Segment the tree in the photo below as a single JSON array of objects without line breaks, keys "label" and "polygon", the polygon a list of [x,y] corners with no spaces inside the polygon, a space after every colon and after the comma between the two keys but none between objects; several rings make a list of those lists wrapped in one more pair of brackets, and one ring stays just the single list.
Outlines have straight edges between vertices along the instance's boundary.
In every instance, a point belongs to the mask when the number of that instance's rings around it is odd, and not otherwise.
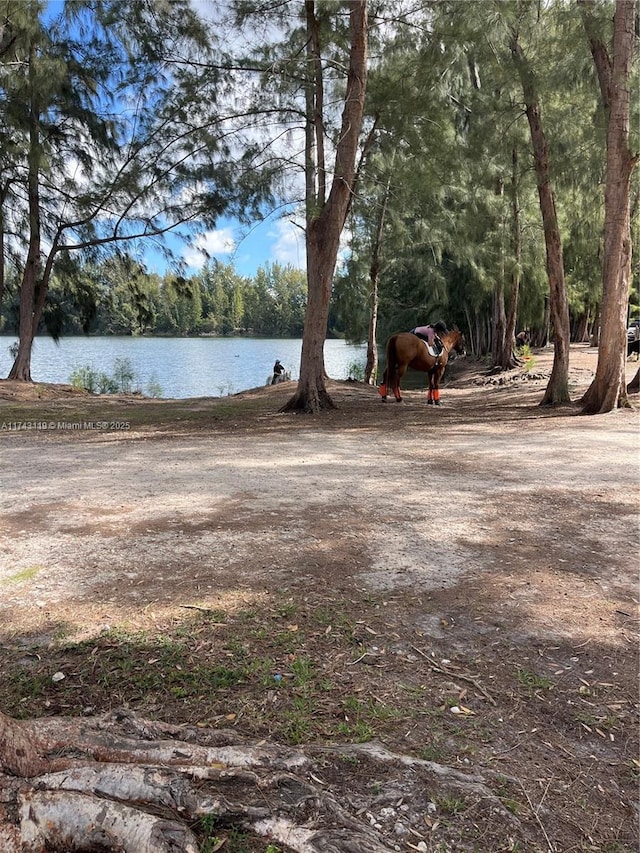
[{"label": "tree", "polygon": [[[182,0],[164,5],[142,0],[79,4],[67,2],[57,18],[42,20],[45,4],[30,0],[28,25],[18,11],[23,4],[7,2],[4,41],[11,37],[10,46],[0,52],[3,117],[8,128],[1,153],[8,179],[2,199],[4,232],[21,269],[19,350],[9,378],[30,381],[31,346],[48,298],[49,284],[60,254],[125,243],[130,247],[144,237],[160,241],[165,233],[196,221],[210,223],[247,187],[233,170],[244,171],[245,165],[228,162],[217,107],[215,81],[200,82],[197,60],[208,47],[205,32],[188,2]],[[196,86],[203,105],[196,115],[191,109]]]},{"label": "tree", "polygon": [[[387,334],[437,316],[465,327],[471,348],[480,355],[493,349],[496,360],[505,368],[514,364],[512,333],[518,319],[520,282],[539,291],[539,277],[530,271],[540,265],[531,170],[521,153],[526,143],[522,126],[512,63],[504,58],[504,20],[497,7],[488,21],[485,6],[442,2],[427,8],[404,29],[399,23],[397,37],[385,45],[368,83],[368,113],[380,129],[356,198],[352,246],[363,266],[365,249],[369,245],[369,269],[375,256],[376,236],[386,177],[379,173],[378,160],[386,148],[392,183],[385,213],[384,260],[379,269],[380,327]],[[350,278],[354,292],[349,301],[345,280],[341,281],[340,302],[344,310],[358,298],[365,299],[350,259]],[[531,310],[532,297],[523,302],[525,314]]]},{"label": "tree", "polygon": [[307,47],[308,69],[306,85],[305,184],[305,204],[308,294],[298,386],[294,396],[283,406],[283,411],[302,411],[312,413],[335,406],[326,390],[323,350],[326,335],[332,285],[341,236],[352,199],[356,158],[364,109],[367,69],[367,41],[368,29],[366,0],[354,0],[349,5],[350,37],[349,64],[340,132],[336,142],[333,177],[327,194],[327,164],[325,158],[324,88],[320,30],[314,0],[306,0]]},{"label": "tree", "polygon": [[374,384],[377,377],[378,367],[377,325],[378,317],[380,269],[385,218],[389,200],[390,190],[390,180],[388,180],[379,202],[379,209],[371,252],[371,263],[369,269],[369,323],[367,341],[367,357],[364,378],[367,383]]},{"label": "tree", "polygon": [[513,169],[511,177],[510,191],[512,234],[512,253],[511,284],[508,303],[508,313],[502,307],[500,312],[504,319],[503,333],[495,343],[495,350],[494,363],[506,370],[517,366],[519,362],[514,353],[514,344],[520,291],[522,252],[522,227],[519,186],[520,180],[518,147],[514,145],[512,153],[512,159]]},{"label": "tree", "polygon": [[200,329],[202,318],[202,303],[200,283],[197,279],[188,279],[168,272],[163,276],[159,291],[159,301],[158,318],[156,330],[167,334],[184,336],[197,334]]},{"label": "tree", "polygon": [[526,113],[530,128],[534,160],[543,225],[546,250],[546,263],[550,289],[550,306],[554,329],[554,360],[551,375],[541,405],[552,405],[570,401],[568,381],[570,330],[569,313],[564,273],[562,242],[551,175],[548,143],[542,120],[540,101],[536,86],[535,75],[522,47],[518,29],[515,24],[510,31],[510,48],[522,85]]},{"label": "tree", "polygon": [[[82,292],[89,301],[92,295],[95,301],[95,324],[97,331],[109,334],[144,334],[152,330],[156,324],[159,296],[157,277],[150,277],[144,267],[129,255],[116,253],[95,264],[85,265],[82,278],[84,286]],[[69,282],[69,276],[65,275],[64,280]]]},{"label": "tree", "polygon": [[631,273],[632,248],[630,218],[630,182],[639,155],[632,155],[629,144],[630,104],[630,88],[636,18],[636,0],[616,0],[611,48],[607,46],[603,22],[596,19],[596,4],[590,0],[578,0],[598,77],[607,129],[606,156],[604,246],[602,265],[602,290],[601,329],[596,375],[582,402],[586,414],[604,413],[628,404],[625,374],[627,305]]}]

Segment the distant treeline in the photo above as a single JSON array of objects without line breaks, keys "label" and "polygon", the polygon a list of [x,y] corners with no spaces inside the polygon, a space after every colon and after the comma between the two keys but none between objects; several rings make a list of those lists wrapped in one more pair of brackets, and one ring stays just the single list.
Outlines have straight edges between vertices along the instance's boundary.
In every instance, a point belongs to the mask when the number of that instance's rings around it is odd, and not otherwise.
[{"label": "distant treeline", "polygon": [[[128,255],[110,257],[99,262],[78,264],[71,261],[58,267],[50,288],[50,299],[39,330],[58,336],[86,333],[108,335],[169,335],[173,336],[249,334],[272,337],[302,337],[306,306],[306,279],[303,271],[276,263],[260,267],[254,277],[239,276],[232,267],[213,261],[206,264],[200,273],[187,277],[167,273],[163,276],[148,273],[142,265]],[[17,332],[19,289],[9,283],[2,308],[0,329],[5,333]]]}]

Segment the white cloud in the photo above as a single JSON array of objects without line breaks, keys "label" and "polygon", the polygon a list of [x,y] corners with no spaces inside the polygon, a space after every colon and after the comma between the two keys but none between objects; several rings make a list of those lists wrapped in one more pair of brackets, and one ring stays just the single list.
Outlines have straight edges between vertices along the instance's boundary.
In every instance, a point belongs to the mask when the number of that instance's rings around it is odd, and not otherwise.
[{"label": "white cloud", "polygon": [[200,269],[208,257],[217,257],[221,255],[230,255],[235,251],[236,243],[231,226],[206,232],[198,236],[183,253],[183,261],[188,267]]},{"label": "white cloud", "polygon": [[296,268],[305,269],[306,265],[306,254],[304,233],[299,225],[288,219],[281,219],[274,222],[274,227],[270,230],[269,237],[274,240],[271,250],[271,259],[283,265],[289,264]]}]

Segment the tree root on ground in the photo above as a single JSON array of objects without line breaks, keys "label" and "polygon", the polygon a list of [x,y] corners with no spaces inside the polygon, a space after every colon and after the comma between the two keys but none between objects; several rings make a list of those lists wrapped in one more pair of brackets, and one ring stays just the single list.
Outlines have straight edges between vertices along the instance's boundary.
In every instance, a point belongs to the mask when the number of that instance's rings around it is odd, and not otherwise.
[{"label": "tree root on ground", "polygon": [[[95,849],[125,851],[132,853],[198,853],[198,840],[192,828],[205,816],[254,832],[299,853],[387,853],[395,848],[393,836],[371,814],[373,794],[344,781],[348,766],[364,762],[379,778],[390,771],[412,809],[426,808],[427,789],[449,787],[478,801],[501,805],[481,778],[431,762],[395,754],[377,743],[348,746],[309,747],[306,752],[264,742],[239,744],[236,732],[150,722],[124,711],[93,718],[49,718],[19,722],[0,715],[0,849],[5,853],[43,853],[51,848],[72,851]],[[408,810],[402,815],[410,823]],[[46,764],[51,772],[41,772]]]}]

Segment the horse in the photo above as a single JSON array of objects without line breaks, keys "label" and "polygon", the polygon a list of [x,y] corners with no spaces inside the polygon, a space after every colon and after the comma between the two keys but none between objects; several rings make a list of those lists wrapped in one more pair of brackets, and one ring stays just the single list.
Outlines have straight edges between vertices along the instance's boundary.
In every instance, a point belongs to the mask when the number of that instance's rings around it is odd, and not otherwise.
[{"label": "horse", "polygon": [[401,402],[400,382],[409,367],[427,373],[428,377],[428,404],[440,405],[439,384],[452,351],[461,355],[465,354],[464,336],[457,328],[440,336],[443,346],[442,352],[436,356],[430,351],[425,340],[410,332],[397,333],[390,337],[386,346],[386,365],[380,390],[382,400],[386,402],[388,385],[390,386],[397,402]]}]

